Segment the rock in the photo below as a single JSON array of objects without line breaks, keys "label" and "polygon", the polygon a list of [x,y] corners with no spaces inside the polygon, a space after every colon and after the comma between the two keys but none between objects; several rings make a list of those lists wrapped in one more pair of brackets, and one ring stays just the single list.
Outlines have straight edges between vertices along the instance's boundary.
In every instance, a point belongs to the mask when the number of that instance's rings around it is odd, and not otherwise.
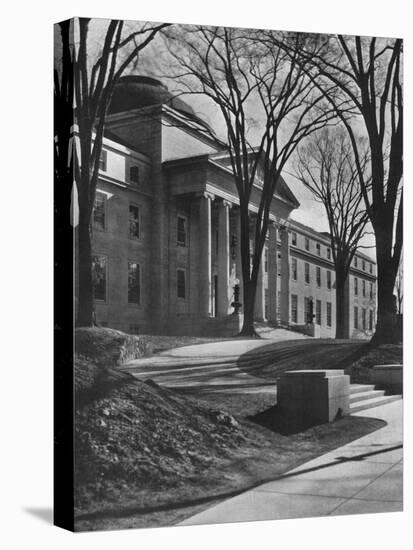
[{"label": "rock", "polygon": [[239,427],[239,423],[237,422],[233,416],[223,411],[218,410],[220,411],[212,411],[211,414],[216,421],[220,423],[233,428],[237,428]]}]

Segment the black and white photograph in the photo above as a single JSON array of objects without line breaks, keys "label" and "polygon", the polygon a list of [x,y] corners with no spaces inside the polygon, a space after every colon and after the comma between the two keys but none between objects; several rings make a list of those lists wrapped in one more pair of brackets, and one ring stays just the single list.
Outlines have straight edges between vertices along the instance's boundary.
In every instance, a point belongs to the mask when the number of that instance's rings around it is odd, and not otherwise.
[{"label": "black and white photograph", "polygon": [[[73,451],[72,502],[64,504],[55,496],[55,524],[77,531],[111,530],[398,512],[403,511],[403,38],[77,17],[54,25],[54,87],[55,369],[55,490],[59,490],[64,456]],[[59,347],[70,334],[74,341],[72,361]],[[58,420],[63,408],[73,414],[73,424]]]}]

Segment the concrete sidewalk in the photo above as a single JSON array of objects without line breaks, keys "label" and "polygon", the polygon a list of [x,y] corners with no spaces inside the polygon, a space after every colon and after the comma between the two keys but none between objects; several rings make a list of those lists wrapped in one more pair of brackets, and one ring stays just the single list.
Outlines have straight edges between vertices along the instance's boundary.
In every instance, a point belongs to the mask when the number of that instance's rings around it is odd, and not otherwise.
[{"label": "concrete sidewalk", "polygon": [[132,360],[122,365],[123,368],[128,369],[156,366],[161,368],[180,364],[183,365],[224,363],[235,362],[243,355],[249,352],[273,343],[308,340],[314,341],[314,339],[306,335],[283,329],[269,329],[266,331],[260,330],[261,339],[247,338],[236,338],[229,340],[224,340],[199,344],[187,345],[163,351],[153,356]]},{"label": "concrete sidewalk", "polygon": [[387,426],[309,462],[289,472],[276,481],[267,483],[221,503],[185,520],[179,525],[192,525],[261,520],[266,520],[352,514],[403,511],[403,471],[402,400],[355,414],[386,420]]}]

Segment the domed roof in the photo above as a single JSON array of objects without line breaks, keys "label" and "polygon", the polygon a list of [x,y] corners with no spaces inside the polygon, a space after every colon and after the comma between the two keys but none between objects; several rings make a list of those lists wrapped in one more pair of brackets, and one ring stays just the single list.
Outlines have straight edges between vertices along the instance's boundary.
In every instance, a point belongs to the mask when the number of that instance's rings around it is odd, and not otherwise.
[{"label": "domed roof", "polygon": [[165,104],[174,109],[184,114],[202,125],[207,126],[195,113],[192,108],[178,97],[175,97],[161,81],[150,77],[137,75],[129,75],[120,78],[118,83],[115,85],[109,109],[109,114],[113,114],[126,111],[158,104]]}]

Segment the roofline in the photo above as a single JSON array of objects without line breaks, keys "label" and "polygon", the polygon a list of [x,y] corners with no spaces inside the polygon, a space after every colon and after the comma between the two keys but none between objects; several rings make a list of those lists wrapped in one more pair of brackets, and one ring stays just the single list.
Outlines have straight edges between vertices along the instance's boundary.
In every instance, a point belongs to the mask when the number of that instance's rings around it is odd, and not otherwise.
[{"label": "roofline", "polygon": [[[291,228],[295,225],[297,229],[307,233],[312,236],[314,236],[321,241],[328,243],[331,247],[331,241],[330,237],[324,234],[325,232],[319,232],[309,226],[306,225],[291,218],[289,218],[288,221]],[[376,265],[376,260],[375,260],[366,254],[356,249],[355,255],[360,258],[370,262]]]},{"label": "roofline", "polygon": [[[144,162],[150,165],[152,164],[150,157],[144,153],[143,153],[135,147],[131,145],[125,140],[119,138],[110,131],[104,130],[102,146],[108,149],[108,148],[119,153],[129,154],[133,155],[143,162]],[[77,123],[72,126],[73,135],[80,139],[80,134],[79,129]],[[91,137],[94,142],[96,134],[94,130]],[[121,148],[127,149],[127,151],[123,150],[123,152]],[[109,138],[108,133],[112,135]]]},{"label": "roofline", "polygon": [[[234,176],[233,171],[229,168],[219,163],[215,159],[215,153],[211,154],[207,153],[200,155],[167,160],[162,163],[166,168],[177,166],[182,166],[204,162],[213,166],[229,175],[233,178]],[[282,202],[292,205],[297,208],[301,205],[290,190],[293,200],[288,199],[281,196],[276,192],[274,193],[273,197]],[[259,185],[254,183],[254,187],[261,190],[263,188]],[[289,190],[288,186],[282,177],[280,176],[282,182],[287,188]]]}]

